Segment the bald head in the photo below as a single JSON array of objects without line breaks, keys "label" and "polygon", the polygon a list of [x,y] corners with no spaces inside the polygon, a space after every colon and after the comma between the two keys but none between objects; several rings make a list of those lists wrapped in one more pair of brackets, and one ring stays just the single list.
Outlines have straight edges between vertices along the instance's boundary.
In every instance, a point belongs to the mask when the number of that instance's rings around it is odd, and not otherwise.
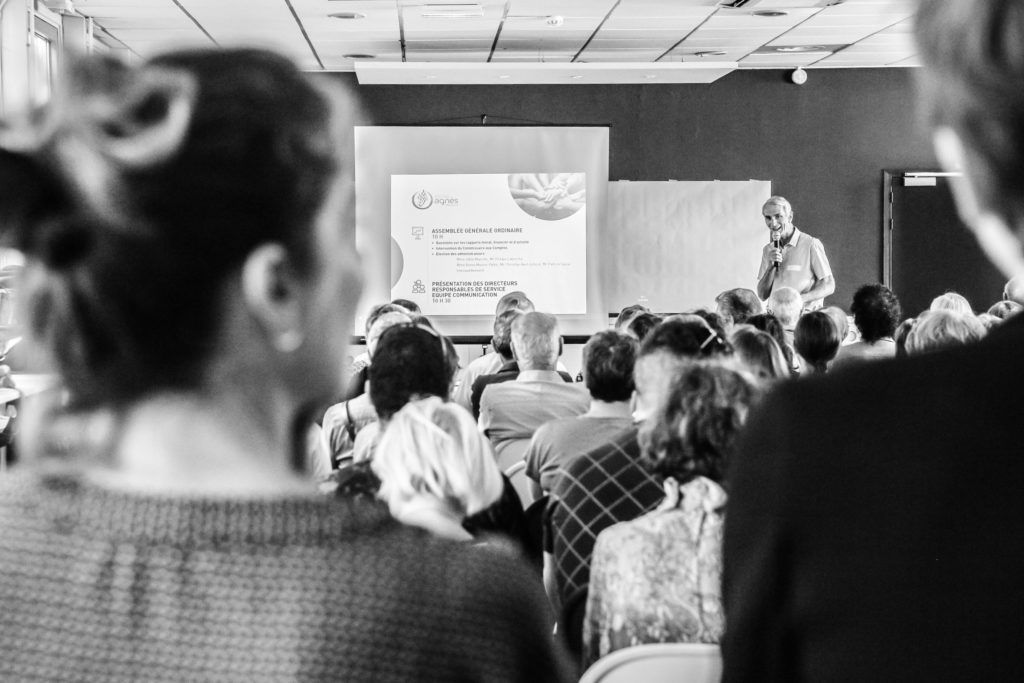
[{"label": "bald head", "polygon": [[513,354],[518,362],[520,371],[529,370],[554,370],[561,351],[560,337],[557,319],[553,315],[537,312],[529,312],[514,318],[511,329]]}]

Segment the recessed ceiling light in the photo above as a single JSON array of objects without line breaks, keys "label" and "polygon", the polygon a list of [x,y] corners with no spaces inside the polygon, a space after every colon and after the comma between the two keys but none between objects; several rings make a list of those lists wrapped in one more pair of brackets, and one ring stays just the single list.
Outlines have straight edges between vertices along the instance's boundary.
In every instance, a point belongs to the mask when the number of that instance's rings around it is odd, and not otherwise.
[{"label": "recessed ceiling light", "polygon": [[508,74],[502,74],[497,77],[500,79],[508,79],[512,77]]},{"label": "recessed ceiling light", "polygon": [[698,51],[693,53],[695,56],[703,58],[704,57],[719,56],[723,56],[727,53],[725,51],[717,50],[708,50],[706,51]]},{"label": "recessed ceiling light", "polygon": [[781,10],[757,10],[752,12],[753,16],[766,17],[778,17],[787,16],[788,12]]},{"label": "recessed ceiling light", "polygon": [[344,54],[342,58],[349,59],[374,59],[375,55],[371,54],[357,53],[353,53],[349,54]]},{"label": "recessed ceiling light", "polygon": [[577,80],[581,79],[584,77],[582,75],[578,74],[572,74],[574,75],[570,75],[570,79]]},{"label": "recessed ceiling light", "polygon": [[336,13],[332,13],[328,15],[329,18],[344,19],[361,19],[366,17],[366,15],[361,13],[355,12],[340,12]]}]

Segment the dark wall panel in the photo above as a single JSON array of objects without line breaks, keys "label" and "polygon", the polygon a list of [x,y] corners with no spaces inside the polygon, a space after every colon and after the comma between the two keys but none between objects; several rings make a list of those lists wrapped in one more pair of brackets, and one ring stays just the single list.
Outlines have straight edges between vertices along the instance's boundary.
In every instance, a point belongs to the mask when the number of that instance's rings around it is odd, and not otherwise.
[{"label": "dark wall panel", "polygon": [[[370,122],[381,126],[445,121],[451,125],[477,125],[483,113],[494,123],[536,122],[563,125],[610,124],[610,180],[772,180],[775,192],[789,198],[794,206],[796,225],[823,240],[837,278],[837,292],[830,301],[847,308],[857,285],[881,280],[882,169],[936,168],[926,129],[914,105],[913,69],[853,69],[849,70],[810,70],[807,85],[797,86],[788,81],[788,72],[779,70],[737,71],[710,85],[424,86],[359,86]],[[749,280],[736,286],[754,286],[754,272]],[[354,83],[353,75],[338,75]],[[759,215],[750,218],[760,224]]]}]

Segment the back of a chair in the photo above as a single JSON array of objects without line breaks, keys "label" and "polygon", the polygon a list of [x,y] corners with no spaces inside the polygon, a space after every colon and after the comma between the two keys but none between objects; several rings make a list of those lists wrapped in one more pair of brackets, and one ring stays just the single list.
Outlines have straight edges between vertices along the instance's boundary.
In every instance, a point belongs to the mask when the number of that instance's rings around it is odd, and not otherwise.
[{"label": "back of a chair", "polygon": [[509,479],[519,496],[524,509],[528,508],[534,499],[530,480],[526,473],[526,464],[524,460],[520,459],[505,470],[505,474]]},{"label": "back of a chair", "polygon": [[722,660],[719,646],[714,644],[683,643],[641,644],[640,645],[615,651],[595,662],[582,676],[579,683],[719,683],[722,673]]}]

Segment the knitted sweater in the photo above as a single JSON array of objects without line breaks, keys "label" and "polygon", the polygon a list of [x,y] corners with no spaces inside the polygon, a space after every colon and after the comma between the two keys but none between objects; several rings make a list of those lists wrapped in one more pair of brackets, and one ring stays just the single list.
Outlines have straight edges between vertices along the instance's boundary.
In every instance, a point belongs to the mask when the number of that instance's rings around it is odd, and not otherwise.
[{"label": "knitted sweater", "polygon": [[380,506],[357,501],[298,498],[243,500],[163,497],[109,491],[70,476],[50,477],[21,473],[0,475],[0,680],[221,681],[337,680],[342,681],[525,681],[568,680],[564,662],[552,643],[543,594],[523,568],[505,557],[435,539],[395,523]]}]

